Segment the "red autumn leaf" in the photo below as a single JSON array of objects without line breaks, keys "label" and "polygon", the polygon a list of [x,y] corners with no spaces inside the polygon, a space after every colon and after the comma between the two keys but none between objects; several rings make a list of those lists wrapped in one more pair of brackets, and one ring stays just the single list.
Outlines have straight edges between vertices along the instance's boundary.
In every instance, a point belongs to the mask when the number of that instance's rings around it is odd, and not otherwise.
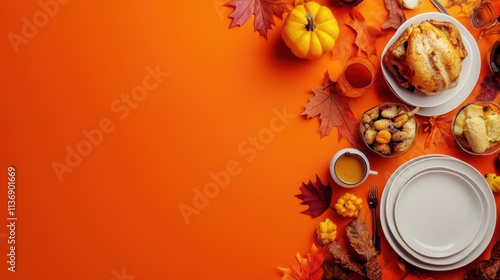
[{"label": "red autumn leaf", "polygon": [[406,21],[406,16],[403,10],[402,2],[398,0],[384,0],[385,7],[389,14],[388,18],[387,19],[382,25],[382,29],[386,29],[390,28],[397,29]]},{"label": "red autumn leaf", "polygon": [[429,121],[424,123],[424,131],[429,131],[429,134],[425,140],[424,149],[428,148],[433,144],[436,146],[441,146],[446,145],[450,148],[454,140],[452,133],[451,125],[453,116],[432,116]]},{"label": "red autumn leaf", "polygon": [[357,120],[348,103],[348,99],[340,95],[335,88],[335,84],[330,79],[328,72],[325,72],[323,80],[323,88],[317,89],[312,89],[314,95],[305,106],[305,110],[302,114],[309,118],[319,116],[320,120],[320,137],[328,136],[331,131],[334,127],[338,127],[338,139],[339,143],[345,137],[353,146],[359,146],[359,120]]},{"label": "red autumn leaf", "polygon": [[362,14],[356,9],[352,9],[350,21],[345,23],[357,32],[355,43],[359,50],[365,52],[369,57],[373,55],[377,56],[376,47],[376,39],[385,35],[382,31],[371,25],[367,22]]},{"label": "red autumn leaf", "polygon": [[267,39],[267,33],[275,24],[273,16],[275,16],[282,19],[284,13],[289,12],[288,4],[286,0],[231,0],[225,5],[227,6],[234,7],[234,11],[228,16],[233,19],[230,27],[241,26],[250,19],[251,16],[254,15],[254,30],[259,32],[259,34]]},{"label": "red autumn leaf", "polygon": [[282,280],[322,280],[324,272],[323,265],[324,261],[329,259],[329,255],[327,251],[324,247],[318,247],[313,244],[311,250],[303,258],[297,251],[296,257],[298,264],[291,265],[291,268],[283,268],[279,267],[277,268],[283,272]]},{"label": "red autumn leaf", "polygon": [[478,94],[475,99],[479,101],[487,102],[486,101],[494,102],[498,96],[498,94],[500,91],[500,82],[496,79],[494,75],[490,75],[486,77],[485,77],[481,84],[480,90]]},{"label": "red autumn leaf", "polygon": [[303,181],[300,189],[302,194],[294,195],[298,198],[302,200],[302,205],[308,205],[308,209],[301,212],[302,214],[306,214],[315,217],[319,216],[325,212],[330,206],[332,195],[332,189],[329,183],[325,185],[321,182],[320,178],[316,174],[316,183],[314,183],[310,180],[306,185]]}]

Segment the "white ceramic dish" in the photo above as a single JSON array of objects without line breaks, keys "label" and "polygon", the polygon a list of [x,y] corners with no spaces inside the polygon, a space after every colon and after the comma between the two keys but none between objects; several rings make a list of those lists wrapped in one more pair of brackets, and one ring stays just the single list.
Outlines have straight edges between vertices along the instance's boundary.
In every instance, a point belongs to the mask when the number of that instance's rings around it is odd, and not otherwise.
[{"label": "white ceramic dish", "polygon": [[[431,170],[436,170],[453,172],[460,176],[473,185],[477,185],[470,177],[455,168],[445,167],[446,164],[454,166],[455,162],[444,162],[445,164],[436,166],[433,162],[434,157],[422,157],[422,160],[411,164],[399,172],[395,176],[394,180],[388,182],[392,182],[390,186],[385,186],[388,188],[387,201],[385,207],[386,213],[386,221],[389,229],[392,233],[394,240],[410,255],[417,260],[424,263],[438,266],[455,264],[463,259],[473,251],[477,245],[484,237],[489,226],[488,222],[490,217],[486,203],[483,203],[483,213],[485,213],[478,234],[472,244],[456,254],[441,258],[428,257],[415,251],[407,245],[401,236],[395,222],[394,215],[394,210],[397,196],[402,187],[417,174]],[[483,190],[478,191],[482,201],[487,201],[486,195]]]},{"label": "white ceramic dish", "polygon": [[[491,191],[483,176],[475,168],[468,164],[452,157],[441,155],[426,155],[410,160],[402,165],[396,170],[388,181],[385,187],[381,197],[380,217],[382,229],[387,240],[396,253],[411,264],[421,268],[433,271],[446,271],[462,267],[470,263],[483,253],[492,238],[496,223],[496,209],[495,200]],[[466,248],[458,253],[446,258],[431,258],[412,252],[412,249],[398,237],[398,232],[390,229],[389,222],[393,217],[386,209],[390,204],[394,205],[394,196],[399,193],[393,189],[399,184],[395,184],[395,179],[405,181],[407,176],[402,171],[419,170],[423,168],[434,167],[438,168],[445,166],[458,171],[461,174],[465,174],[470,184],[475,185],[479,188],[479,193],[484,203],[485,215],[479,233],[472,243]]]},{"label": "white ceramic dish", "polygon": [[[469,95],[472,91],[479,77],[481,65],[481,59],[479,49],[474,38],[466,28],[462,24],[452,17],[441,13],[433,12],[428,12],[412,17],[400,26],[394,35],[389,41],[382,53],[381,60],[382,70],[384,78],[392,91],[398,98],[407,104],[421,108],[417,115],[429,116],[445,114],[459,106]],[[463,67],[457,87],[447,90],[440,94],[432,96],[427,96],[417,89],[412,93],[399,85],[394,77],[387,68],[382,61],[383,57],[387,50],[404,31],[404,30],[412,24],[418,23],[428,19],[433,19],[451,22],[456,25],[461,34],[468,53],[467,57],[461,62]]]},{"label": "white ceramic dish", "polygon": [[[417,107],[434,107],[443,104],[451,99],[462,89],[466,82],[467,78],[470,74],[473,63],[473,56],[467,55],[462,62],[462,70],[460,74],[459,81],[456,87],[446,90],[439,94],[431,96],[426,95],[421,90],[415,89],[413,93],[400,85],[386,66],[382,67],[383,74],[396,96],[406,103]],[[387,52],[388,48],[398,39],[411,24],[416,24],[421,22],[424,20],[429,19],[426,14],[421,14],[410,19],[401,25],[387,44],[383,51],[383,55]],[[462,36],[465,47],[468,52],[471,51],[470,43]],[[446,20],[450,21],[452,20],[448,19]]]},{"label": "white ceramic dish", "polygon": [[395,202],[394,213],[395,224],[400,235],[406,244],[415,251],[425,256],[436,258],[448,257],[459,252],[467,247],[476,238],[482,222],[483,212],[483,204],[479,195],[473,186],[456,172],[432,168],[414,175],[401,189]]}]

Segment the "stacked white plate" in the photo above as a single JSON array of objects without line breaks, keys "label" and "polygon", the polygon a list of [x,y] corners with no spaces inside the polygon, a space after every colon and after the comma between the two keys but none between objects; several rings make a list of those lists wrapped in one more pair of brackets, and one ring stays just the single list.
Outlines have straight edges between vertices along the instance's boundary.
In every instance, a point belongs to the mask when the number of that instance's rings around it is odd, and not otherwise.
[{"label": "stacked white plate", "polygon": [[[399,99],[408,105],[420,108],[418,115],[427,116],[439,115],[444,114],[458,107],[462,102],[466,100],[474,88],[478,80],[481,66],[481,59],[478,45],[475,39],[463,25],[451,16],[445,14],[434,12],[428,12],[412,17],[402,24],[388,42],[382,53],[381,62],[383,75],[390,88]],[[405,30],[413,24],[418,24],[425,20],[429,19],[450,22],[456,26],[462,36],[463,41],[468,54],[462,62],[462,68],[458,83],[456,87],[446,90],[439,94],[432,96],[428,96],[416,88],[413,93],[399,84],[396,79],[382,61],[384,56],[388,49],[402,34]]]},{"label": "stacked white plate", "polygon": [[493,235],[496,224],[496,206],[494,196],[482,174],[469,164],[453,157],[442,155],[424,155],[411,160],[400,166],[389,179],[382,193],[380,204],[380,213],[381,227],[388,242],[398,255],[414,266],[433,271],[443,271],[455,269],[469,264],[482,254],[489,244]]}]

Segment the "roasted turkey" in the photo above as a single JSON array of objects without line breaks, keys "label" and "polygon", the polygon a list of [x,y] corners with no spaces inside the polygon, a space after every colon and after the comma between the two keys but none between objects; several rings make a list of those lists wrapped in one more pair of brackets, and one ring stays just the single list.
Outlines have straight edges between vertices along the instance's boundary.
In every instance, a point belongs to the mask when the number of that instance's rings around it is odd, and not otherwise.
[{"label": "roasted turkey", "polygon": [[440,93],[447,89],[455,87],[458,83],[462,66],[462,61],[467,55],[467,51],[462,40],[462,36],[456,26],[450,22],[434,20],[426,20],[418,24],[413,24],[405,30],[402,34],[389,48],[383,58],[384,63],[395,77],[401,86],[412,91],[416,88],[428,95],[435,95]]}]

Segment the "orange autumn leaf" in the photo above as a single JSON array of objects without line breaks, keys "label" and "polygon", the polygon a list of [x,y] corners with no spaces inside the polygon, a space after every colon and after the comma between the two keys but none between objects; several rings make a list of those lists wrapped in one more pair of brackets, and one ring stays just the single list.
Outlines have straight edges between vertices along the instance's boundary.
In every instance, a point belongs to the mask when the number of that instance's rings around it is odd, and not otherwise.
[{"label": "orange autumn leaf", "polygon": [[367,22],[361,12],[356,9],[352,9],[350,21],[346,23],[349,26],[356,32],[356,38],[354,43],[358,47],[360,51],[364,52],[369,57],[373,55],[377,56],[376,45],[376,40],[381,37],[385,35],[381,30]]},{"label": "orange autumn leaf", "polygon": [[323,278],[324,270],[323,266],[324,262],[330,258],[330,255],[324,247],[318,247],[313,243],[311,250],[303,258],[297,251],[296,256],[297,264],[291,265],[291,268],[286,268],[278,267],[279,270],[283,272],[282,280],[320,280]]},{"label": "orange autumn leaf", "polygon": [[[439,0],[440,3],[446,8],[459,7],[460,9],[459,15],[462,15],[466,17],[470,16],[471,12],[472,12],[473,8],[480,4],[482,2],[479,0]],[[491,1],[494,2],[496,1]]]},{"label": "orange autumn leaf", "polygon": [[[342,40],[337,40],[335,44],[334,48],[332,52],[333,53],[332,58],[340,63],[340,65],[344,65],[349,58],[356,55],[358,52],[358,48],[355,44],[357,34],[355,30],[346,24],[339,24],[339,31],[342,37]],[[350,13],[340,13],[337,17],[338,22],[348,22],[352,20]]]},{"label": "orange autumn leaf", "polygon": [[249,20],[254,15],[254,30],[267,39],[268,30],[271,30],[275,25],[274,16],[282,20],[284,14],[290,11],[288,0],[231,0],[224,5],[235,8],[229,16],[232,20],[230,27],[241,26]]},{"label": "orange autumn leaf", "polygon": [[454,116],[432,116],[429,121],[424,123],[424,131],[429,131],[429,134],[425,140],[424,149],[428,148],[433,144],[436,146],[441,146],[446,145],[450,148],[455,139],[452,134],[451,123]]},{"label": "orange autumn leaf", "polygon": [[339,143],[345,137],[353,146],[360,146],[359,133],[359,121],[354,115],[350,107],[348,98],[341,96],[337,91],[335,87],[335,83],[331,81],[328,72],[325,72],[323,80],[323,88],[317,89],[312,89],[314,95],[305,106],[305,111],[301,114],[309,118],[319,116],[320,122],[320,127],[319,129],[321,137],[328,136],[331,131],[336,126],[338,130],[338,139]]}]

